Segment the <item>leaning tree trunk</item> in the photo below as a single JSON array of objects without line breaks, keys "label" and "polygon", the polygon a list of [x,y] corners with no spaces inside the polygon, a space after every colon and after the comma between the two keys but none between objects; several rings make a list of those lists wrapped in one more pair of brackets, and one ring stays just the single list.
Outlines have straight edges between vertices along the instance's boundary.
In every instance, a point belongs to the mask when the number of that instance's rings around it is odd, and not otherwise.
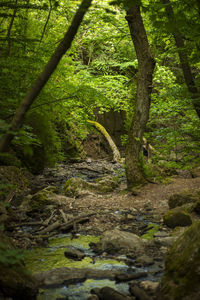
[{"label": "leaning tree trunk", "polygon": [[116,162],[120,162],[121,158],[120,153],[116,145],[109,134],[103,126],[99,123],[95,121],[87,120],[88,122],[96,127],[96,129],[100,131],[107,141],[108,142],[111,149],[113,153],[113,161]]},{"label": "leaning tree trunk", "polygon": [[91,4],[92,0],[83,0],[73,19],[71,24],[66,33],[63,39],[56,49],[43,71],[38,77],[22,101],[16,112],[14,116],[10,127],[8,131],[2,138],[0,141],[0,152],[6,152],[15,134],[14,133],[21,127],[26,113],[29,109],[32,104],[41,91],[56,68],[58,64],[62,57],[70,47],[73,40],[76,34],[85,14],[89,8]]},{"label": "leaning tree trunk", "polygon": [[126,19],[128,22],[131,36],[135,49],[138,61],[138,76],[137,85],[136,100],[135,111],[128,137],[128,141],[126,149],[126,169],[127,185],[129,189],[134,186],[138,184],[146,182],[142,167],[140,164],[139,160],[142,147],[143,136],[149,116],[150,102],[150,97],[152,89],[152,80],[155,63],[149,45],[141,14],[140,9],[137,5],[133,5],[127,12]]},{"label": "leaning tree trunk", "polygon": [[[177,48],[180,61],[184,77],[189,93],[190,92],[192,99],[193,106],[199,118],[200,118],[200,92],[199,92],[197,87],[196,87],[191,68],[189,62],[188,57],[184,49],[185,46],[183,38],[181,33],[178,28],[174,28],[173,36],[174,36],[175,43]],[[175,18],[173,8],[172,8],[170,0],[163,0],[163,2],[166,6],[165,8],[167,16],[169,20],[169,22],[174,23]],[[198,5],[199,8],[200,6],[199,1],[197,1]]]}]

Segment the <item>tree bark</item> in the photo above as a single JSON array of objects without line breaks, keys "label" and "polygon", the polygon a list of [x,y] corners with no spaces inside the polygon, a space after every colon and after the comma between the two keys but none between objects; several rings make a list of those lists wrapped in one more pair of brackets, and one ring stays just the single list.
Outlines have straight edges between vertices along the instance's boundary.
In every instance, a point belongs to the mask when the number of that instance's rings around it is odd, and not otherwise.
[{"label": "tree bark", "polygon": [[42,89],[56,68],[58,64],[62,57],[70,47],[73,40],[76,34],[85,14],[89,8],[91,4],[92,0],[83,0],[74,17],[71,24],[66,33],[63,39],[56,49],[43,71],[38,77],[22,101],[14,116],[10,127],[8,131],[2,138],[0,142],[0,152],[6,152],[14,136],[16,131],[21,127],[26,113],[29,109],[33,102],[39,94]]},{"label": "tree bark", "polygon": [[129,189],[138,184],[146,182],[142,167],[140,164],[139,159],[142,148],[143,136],[149,116],[150,102],[150,97],[152,89],[152,80],[155,62],[150,49],[139,6],[133,5],[127,12],[126,19],[128,23],[132,40],[134,45],[138,61],[138,75],[136,96],[136,100],[135,111],[130,130],[128,136],[128,141],[126,149],[126,168],[127,186]]},{"label": "tree bark", "polygon": [[121,158],[120,152],[119,151],[117,147],[109,134],[103,126],[99,123],[95,121],[92,121],[88,120],[88,122],[94,125],[97,129],[98,130],[101,132],[106,139],[109,144],[111,149],[113,153],[113,161],[116,162],[120,162]]},{"label": "tree bark", "polygon": [[[185,46],[183,38],[178,28],[174,28],[173,36],[174,36],[175,43],[177,48],[180,61],[184,77],[189,93],[190,92],[192,99],[193,106],[199,118],[200,118],[200,94],[195,84],[195,83],[187,55],[184,49]],[[163,2],[166,6],[165,8],[166,12],[169,22],[173,22],[174,23],[175,18],[172,6],[170,0],[163,0]],[[197,1],[198,6],[199,5],[199,1]]]},{"label": "tree bark", "polygon": [[[11,21],[8,28],[7,34],[8,44],[7,55],[11,54],[10,53],[11,42],[10,39],[11,32],[15,17],[16,17],[17,9],[18,8],[14,8],[13,14],[11,20]],[[17,6],[18,1],[19,0],[16,0],[15,3]]]}]

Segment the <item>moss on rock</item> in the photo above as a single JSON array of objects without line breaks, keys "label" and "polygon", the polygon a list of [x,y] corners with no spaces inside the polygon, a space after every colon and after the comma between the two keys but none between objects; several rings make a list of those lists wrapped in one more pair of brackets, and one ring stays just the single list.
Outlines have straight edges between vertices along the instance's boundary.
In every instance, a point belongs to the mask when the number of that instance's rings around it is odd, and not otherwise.
[{"label": "moss on rock", "polygon": [[77,197],[79,194],[81,189],[83,188],[84,184],[84,180],[80,178],[73,177],[73,178],[68,179],[65,183],[64,188],[64,192],[66,196],[70,197],[74,198],[72,197]]},{"label": "moss on rock", "polygon": [[42,210],[45,206],[55,204],[56,206],[56,199],[54,202],[54,195],[56,194],[52,193],[56,190],[56,187],[52,186],[48,186],[48,187],[34,194],[33,196],[29,195],[25,198],[24,199],[21,205],[21,208],[25,210],[26,212],[33,211],[38,211]]},{"label": "moss on rock", "polygon": [[96,180],[96,182],[88,182],[80,178],[71,178],[67,180],[64,186],[64,192],[66,196],[73,197],[78,197],[81,193],[81,191],[85,191],[86,190],[103,194],[111,192],[116,188],[118,187],[118,178],[113,176],[106,176]]},{"label": "moss on rock", "polygon": [[200,300],[200,284],[199,286],[200,278],[200,233],[200,221],[196,221],[178,238],[171,248],[167,256],[165,263],[165,272],[162,280],[161,291],[161,295],[160,299],[167,300],[189,300],[191,299],[196,300]]},{"label": "moss on rock", "polygon": [[190,215],[186,209],[184,208],[178,207],[167,211],[164,216],[163,219],[164,224],[169,227],[172,228],[174,228],[178,226],[183,227],[187,226],[192,224],[192,221]]},{"label": "moss on rock", "polygon": [[195,191],[185,190],[179,193],[175,194],[174,194],[169,198],[168,203],[170,209],[174,208],[178,206],[181,206],[188,203],[195,202],[199,200],[200,200],[200,191]]}]

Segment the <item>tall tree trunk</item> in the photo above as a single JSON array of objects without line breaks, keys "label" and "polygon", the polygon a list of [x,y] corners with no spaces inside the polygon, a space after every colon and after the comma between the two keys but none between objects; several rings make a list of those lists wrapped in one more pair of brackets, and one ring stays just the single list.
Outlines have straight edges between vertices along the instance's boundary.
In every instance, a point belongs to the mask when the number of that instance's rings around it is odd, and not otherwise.
[{"label": "tall tree trunk", "polygon": [[14,9],[13,14],[11,18],[11,21],[8,28],[7,35],[8,44],[7,55],[8,55],[10,54],[11,42],[10,38],[11,32],[15,17],[16,17],[17,10],[17,6],[18,0],[16,0],[15,3],[16,7]]},{"label": "tall tree trunk", "polygon": [[46,28],[50,19],[51,14],[52,10],[52,5],[51,0],[49,0],[49,7],[50,5],[49,10],[46,22],[45,23],[42,33],[39,43],[39,45],[40,45],[42,41],[45,34]]},{"label": "tall tree trunk", "polygon": [[126,19],[128,22],[131,36],[135,49],[138,61],[138,76],[137,85],[136,100],[135,111],[128,137],[128,141],[126,149],[126,169],[127,185],[129,189],[135,185],[145,182],[145,177],[141,166],[139,160],[142,147],[143,136],[149,116],[150,102],[150,97],[152,89],[152,80],[155,62],[150,49],[139,6],[133,5],[127,12]]},{"label": "tall tree trunk", "polygon": [[66,33],[63,39],[56,49],[54,53],[45,67],[42,73],[38,77],[22,101],[14,116],[10,127],[8,131],[2,138],[0,141],[0,152],[6,152],[14,136],[14,133],[21,127],[26,113],[29,109],[32,104],[56,68],[58,64],[62,57],[70,47],[73,40],[76,34],[85,14],[89,8],[91,4],[92,0],[83,0],[74,17],[71,24]]},{"label": "tall tree trunk", "polygon": [[[174,28],[173,34],[178,52],[179,57],[185,81],[186,84],[189,92],[190,92],[192,98],[192,102],[197,114],[200,119],[200,93],[197,88],[195,84],[195,83],[187,55],[184,49],[184,41],[182,36],[178,28]],[[163,0],[163,2],[166,6],[165,8],[167,16],[169,20],[169,21],[174,23],[175,18],[172,6],[171,5],[170,0]]]}]

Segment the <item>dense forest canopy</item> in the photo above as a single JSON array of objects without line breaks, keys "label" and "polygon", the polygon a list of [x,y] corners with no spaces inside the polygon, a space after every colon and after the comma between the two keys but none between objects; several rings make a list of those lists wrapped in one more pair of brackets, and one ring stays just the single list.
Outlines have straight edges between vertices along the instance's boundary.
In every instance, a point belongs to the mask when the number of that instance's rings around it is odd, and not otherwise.
[{"label": "dense forest canopy", "polygon": [[[14,133],[10,152],[2,155],[1,161],[10,163],[12,155],[16,155],[25,164],[34,157],[34,153],[40,153],[45,165],[52,165],[59,161],[69,158],[72,146],[81,152],[81,145],[91,128],[87,120],[95,120],[97,110],[100,115],[109,110],[126,111],[125,128],[127,133],[120,138],[125,146],[134,113],[138,74],[138,59],[132,42],[128,24],[125,17],[129,8],[133,5],[139,5],[150,48],[152,52],[156,63],[153,79],[151,99],[150,115],[144,135],[156,150],[153,159],[170,167],[179,168],[190,168],[199,161],[199,148],[200,126],[198,114],[199,110],[199,90],[200,78],[199,74],[200,62],[199,58],[200,36],[200,13],[198,0],[184,1],[177,0],[119,1],[102,0],[93,2],[84,18],[70,49],[62,58],[58,66],[36,99],[27,113],[21,129]],[[70,25],[81,1],[72,0],[58,1],[52,0],[46,1],[16,0],[14,1],[0,1],[0,22],[1,26],[0,35],[0,78],[1,82],[0,93],[0,133],[2,137],[8,130],[12,119],[17,108],[34,81],[44,68]]]}]

